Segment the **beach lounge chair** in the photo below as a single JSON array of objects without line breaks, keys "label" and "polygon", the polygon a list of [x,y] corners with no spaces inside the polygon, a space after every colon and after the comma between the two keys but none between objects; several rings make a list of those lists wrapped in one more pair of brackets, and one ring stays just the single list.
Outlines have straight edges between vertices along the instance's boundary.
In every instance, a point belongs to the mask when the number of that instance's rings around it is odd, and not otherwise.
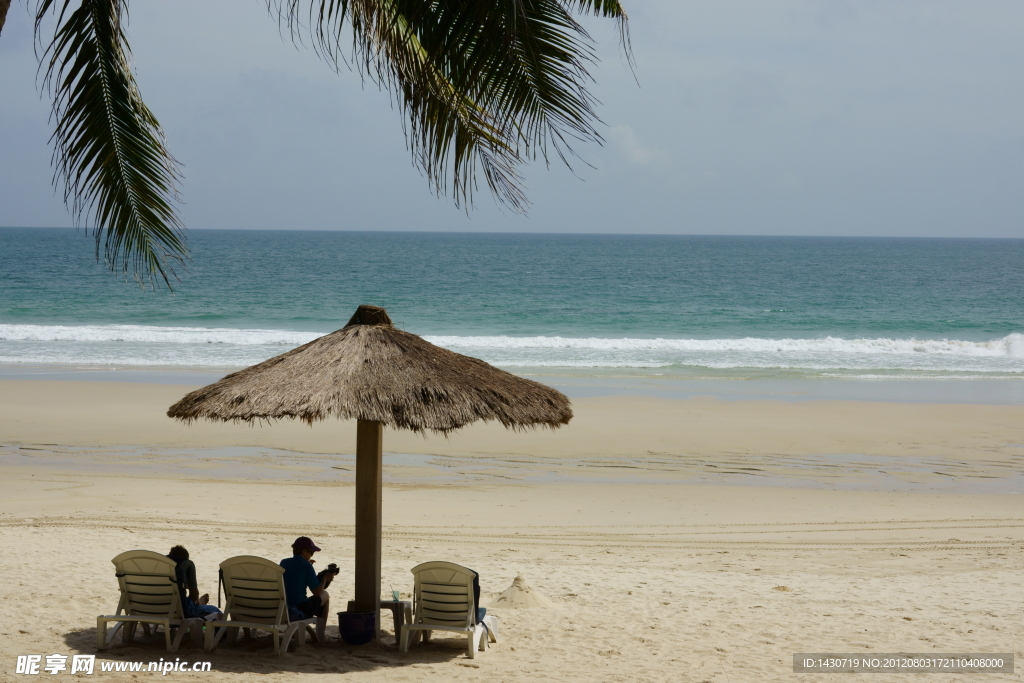
[{"label": "beach lounge chair", "polygon": [[[167,557],[155,552],[140,550],[132,550],[120,554],[112,559],[121,594],[116,614],[99,616],[97,620],[97,649],[106,649],[113,640],[119,629],[123,628],[123,642],[132,642],[136,628],[140,623],[148,635],[150,626],[163,626],[167,651],[172,652],[177,650],[185,633],[191,630],[197,639],[203,622],[200,618],[184,618],[175,571],[176,563]],[[108,624],[112,621],[117,622],[113,630],[108,633]],[[172,629],[176,632],[172,639]]]},{"label": "beach lounge chair", "polygon": [[227,633],[229,641],[235,640],[239,628],[269,631],[273,634],[275,652],[280,655],[285,653],[293,636],[298,635],[298,647],[305,646],[306,626],[316,625],[316,618],[294,621],[290,621],[283,576],[285,570],[276,562],[253,556],[237,556],[220,563],[226,600],[223,619],[207,622],[204,644],[206,651],[212,651]]},{"label": "beach lounge chair", "polygon": [[412,641],[420,639],[421,633],[426,641],[434,630],[467,634],[467,657],[475,658],[477,650],[485,650],[487,642],[497,642],[497,619],[490,615],[478,618],[479,585],[477,572],[450,562],[435,561],[421,564],[411,570],[414,576],[413,607],[412,623],[402,626],[400,648],[402,652],[407,652]]}]

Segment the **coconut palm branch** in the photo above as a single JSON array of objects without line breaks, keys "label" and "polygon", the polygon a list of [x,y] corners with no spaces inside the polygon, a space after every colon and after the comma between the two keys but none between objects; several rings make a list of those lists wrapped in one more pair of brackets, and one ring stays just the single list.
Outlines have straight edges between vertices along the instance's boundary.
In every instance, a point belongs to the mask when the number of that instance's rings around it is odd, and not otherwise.
[{"label": "coconut palm branch", "polygon": [[[518,166],[540,155],[548,162],[551,149],[568,164],[574,141],[601,141],[587,66],[595,61],[593,41],[572,14],[587,13],[616,19],[627,55],[629,51],[625,14],[618,0],[267,0],[268,7],[299,41],[307,29],[317,52],[336,67],[351,59],[360,73],[389,90],[400,108],[413,160],[438,193],[446,193],[450,182],[456,204],[471,205],[479,170],[499,203],[521,212],[527,205]],[[129,49],[123,28],[128,0],[80,0],[76,10],[70,0],[38,0],[36,34],[48,12],[57,15],[57,30],[42,54],[43,84],[53,93],[55,183],[63,185],[65,201],[78,221],[92,219],[98,258],[102,244],[107,263],[141,280],[162,278],[167,285],[187,253],[175,204],[179,167],[166,148],[159,123],[141,99],[131,67]]]},{"label": "coconut palm branch", "polygon": [[[456,202],[471,203],[479,167],[497,200],[515,210],[525,209],[526,201],[516,167],[525,160],[541,156],[547,161],[551,150],[569,164],[573,141],[602,141],[596,127],[595,101],[586,88],[591,79],[586,67],[596,61],[592,39],[573,16],[573,11],[617,19],[624,50],[630,54],[625,13],[618,0],[268,0],[268,7],[300,42],[308,32],[314,50],[335,66],[348,62],[391,92],[405,117],[407,137],[414,161],[439,192],[444,192],[450,175]],[[351,30],[351,43],[346,45],[347,29]]]},{"label": "coconut palm branch", "polygon": [[11,4],[10,0],[0,0],[0,34],[2,34],[3,27],[4,27],[7,14]]},{"label": "coconut palm branch", "polygon": [[82,0],[77,8],[71,8],[71,0],[39,0],[36,13],[36,34],[49,11],[57,15],[57,31],[42,53],[40,64],[44,85],[53,95],[54,182],[63,186],[64,199],[77,222],[93,223],[98,259],[102,246],[104,258],[112,270],[119,268],[142,282],[160,277],[169,288],[175,264],[182,264],[187,252],[175,206],[179,166],[165,146],[163,133],[157,120],[141,99],[131,68],[131,54],[123,28],[128,9],[122,0]]}]

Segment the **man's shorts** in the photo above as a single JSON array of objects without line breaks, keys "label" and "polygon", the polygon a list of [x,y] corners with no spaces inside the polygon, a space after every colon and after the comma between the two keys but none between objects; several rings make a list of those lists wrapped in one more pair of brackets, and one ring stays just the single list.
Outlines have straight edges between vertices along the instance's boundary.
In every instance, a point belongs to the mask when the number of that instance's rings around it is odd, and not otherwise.
[{"label": "man's shorts", "polygon": [[307,619],[319,616],[322,610],[322,603],[320,595],[315,595],[294,607],[289,607],[289,619],[293,621]]}]

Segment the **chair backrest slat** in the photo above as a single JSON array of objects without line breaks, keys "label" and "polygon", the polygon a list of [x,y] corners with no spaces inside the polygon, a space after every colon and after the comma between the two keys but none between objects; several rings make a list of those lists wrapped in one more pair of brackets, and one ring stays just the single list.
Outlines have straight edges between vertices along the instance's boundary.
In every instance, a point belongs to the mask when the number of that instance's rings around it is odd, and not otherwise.
[{"label": "chair backrest slat", "polygon": [[427,608],[421,608],[419,615],[422,619],[416,623],[433,624],[452,626],[466,626],[465,612],[456,614],[435,612]]},{"label": "chair backrest slat", "polygon": [[255,600],[279,599],[279,594],[276,586],[272,588],[255,589],[240,587],[236,584],[234,586],[234,595],[239,598],[247,598]]},{"label": "chair backrest slat", "polygon": [[459,585],[453,585],[445,583],[428,582],[424,581],[422,584],[424,591],[440,595],[445,594],[460,597],[465,597],[466,593],[465,586]]},{"label": "chair backrest slat", "polygon": [[422,591],[422,596],[424,600],[440,604],[447,603],[454,605],[461,604],[465,605],[467,602],[467,596],[464,591],[461,595],[443,594],[434,593],[425,587]]},{"label": "chair backrest slat", "polygon": [[239,590],[261,591],[272,592],[276,592],[279,587],[278,576],[271,579],[260,579],[258,580],[243,578],[235,576],[231,578],[232,583],[235,588]]}]

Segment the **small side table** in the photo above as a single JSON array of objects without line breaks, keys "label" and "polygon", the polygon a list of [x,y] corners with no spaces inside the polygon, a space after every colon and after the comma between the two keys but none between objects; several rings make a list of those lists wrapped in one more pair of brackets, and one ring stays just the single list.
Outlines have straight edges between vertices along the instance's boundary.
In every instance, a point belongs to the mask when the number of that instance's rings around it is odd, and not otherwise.
[{"label": "small side table", "polygon": [[[392,612],[396,642],[400,642],[402,624],[412,622],[412,601],[408,600],[381,600],[379,604],[379,610],[387,609]],[[354,601],[349,601],[348,606],[349,611],[354,610]]]}]

